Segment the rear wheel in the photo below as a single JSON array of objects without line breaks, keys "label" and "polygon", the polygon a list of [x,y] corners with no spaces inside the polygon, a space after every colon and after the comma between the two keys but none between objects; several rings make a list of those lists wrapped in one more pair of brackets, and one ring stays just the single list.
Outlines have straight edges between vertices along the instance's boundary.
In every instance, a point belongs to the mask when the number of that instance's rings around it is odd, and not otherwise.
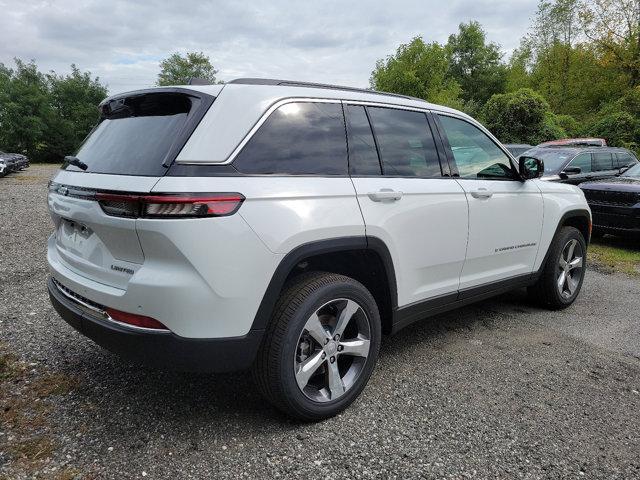
[{"label": "rear wheel", "polygon": [[562,309],[571,305],[577,297],[581,288],[586,269],[586,253],[587,249],[585,240],[580,231],[573,227],[563,227],[552,243],[541,277],[534,286],[530,287],[529,292],[540,304],[552,309]]},{"label": "rear wheel", "polygon": [[287,414],[303,420],[319,420],[334,416],[353,402],[365,386],[374,368],[379,350],[381,333],[379,312],[375,301],[367,289],[357,281],[341,275],[322,273],[313,273],[300,276],[287,286],[279,299],[259,353],[254,370],[254,378],[264,396],[275,406]]}]

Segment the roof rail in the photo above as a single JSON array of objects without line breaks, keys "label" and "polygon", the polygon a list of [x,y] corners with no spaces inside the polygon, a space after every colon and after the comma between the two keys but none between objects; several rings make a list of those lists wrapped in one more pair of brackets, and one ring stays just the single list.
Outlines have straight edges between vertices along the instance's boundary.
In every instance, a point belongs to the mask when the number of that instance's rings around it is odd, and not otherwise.
[{"label": "roof rail", "polygon": [[206,79],[195,77],[190,77],[188,81],[188,85],[211,85],[210,81]]},{"label": "roof rail", "polygon": [[384,92],[360,88],[335,85],[309,82],[296,81],[277,79],[249,78],[238,78],[226,83],[231,84],[258,85],[291,86],[313,88],[335,89],[338,90],[372,94],[390,96],[417,101],[426,102],[424,99],[400,94]]}]

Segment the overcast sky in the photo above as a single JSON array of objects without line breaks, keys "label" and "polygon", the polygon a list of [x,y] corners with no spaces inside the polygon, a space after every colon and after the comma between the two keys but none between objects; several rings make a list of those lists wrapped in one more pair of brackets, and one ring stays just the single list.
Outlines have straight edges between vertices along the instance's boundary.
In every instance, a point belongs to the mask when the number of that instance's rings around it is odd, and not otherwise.
[{"label": "overcast sky", "polygon": [[376,60],[394,52],[398,45],[420,34],[427,41],[445,41],[461,22],[477,20],[484,26],[490,40],[499,43],[506,55],[517,46],[536,9],[537,0],[470,0],[422,1],[418,0],[293,2],[278,0],[263,2],[247,0],[231,2],[192,0],[85,1],[81,0],[0,0],[1,35],[0,44],[0,62],[11,66],[13,57],[35,60],[41,70],[66,73],[71,63],[100,77],[112,93],[154,85],[159,68],[159,61],[174,52],[201,51],[208,55],[223,80],[249,76],[292,79],[366,87]]}]

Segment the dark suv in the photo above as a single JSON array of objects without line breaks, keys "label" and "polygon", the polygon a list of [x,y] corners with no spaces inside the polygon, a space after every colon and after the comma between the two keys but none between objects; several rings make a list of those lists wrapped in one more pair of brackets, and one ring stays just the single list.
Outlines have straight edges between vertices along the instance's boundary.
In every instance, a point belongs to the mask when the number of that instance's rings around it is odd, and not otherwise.
[{"label": "dark suv", "polygon": [[613,177],[638,163],[638,160],[632,152],[624,148],[606,147],[563,147],[548,146],[544,147],[536,147],[526,152],[526,155],[543,160],[545,167],[544,179],[577,185],[583,182],[603,179]]}]

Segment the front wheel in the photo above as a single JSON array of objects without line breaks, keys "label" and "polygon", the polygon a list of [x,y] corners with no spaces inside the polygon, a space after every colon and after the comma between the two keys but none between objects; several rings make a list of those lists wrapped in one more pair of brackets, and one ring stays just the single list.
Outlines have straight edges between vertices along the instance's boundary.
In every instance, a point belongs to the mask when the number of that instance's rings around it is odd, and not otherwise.
[{"label": "front wheel", "polygon": [[325,273],[312,273],[299,276],[285,288],[278,301],[257,358],[254,370],[254,378],[263,395],[275,406],[285,413],[302,420],[315,421],[334,416],[352,403],[364,388],[374,368],[379,350],[381,333],[380,318],[376,302],[364,286],[351,278],[340,275]]},{"label": "front wheel", "polygon": [[532,297],[544,306],[554,310],[566,308],[574,302],[580,291],[586,270],[586,256],[587,248],[585,240],[580,231],[573,227],[563,227],[557,235],[552,244],[540,278],[529,290]]}]

